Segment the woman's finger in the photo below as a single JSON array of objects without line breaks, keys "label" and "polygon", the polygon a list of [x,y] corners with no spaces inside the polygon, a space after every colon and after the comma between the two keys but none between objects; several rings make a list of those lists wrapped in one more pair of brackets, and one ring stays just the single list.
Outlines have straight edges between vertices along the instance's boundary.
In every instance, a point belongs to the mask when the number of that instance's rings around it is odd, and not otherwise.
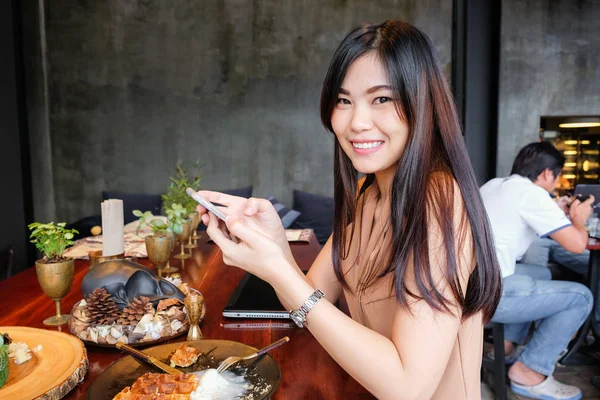
[{"label": "woman's finger", "polygon": [[265,199],[251,198],[247,201],[244,213],[247,216],[251,216],[269,210],[269,208],[274,208],[271,202]]},{"label": "woman's finger", "polygon": [[263,234],[247,226],[244,222],[237,218],[233,217],[227,217],[226,223],[230,233],[242,241],[251,246],[261,237],[265,237]]},{"label": "woman's finger", "polygon": [[201,190],[201,191],[196,192],[201,196],[212,203],[220,204],[227,207],[237,202],[247,200],[243,198],[218,192],[212,191]]},{"label": "woman's finger", "polygon": [[211,213],[208,214],[210,220],[207,229],[207,233],[212,240],[217,244],[224,254],[228,254],[235,251],[236,244],[226,237],[219,226],[218,218]]},{"label": "woman's finger", "polygon": [[[206,213],[204,214],[202,214],[201,219],[204,224],[204,225],[208,226],[210,221],[210,218],[208,214]],[[200,205],[199,207],[201,207]]]}]

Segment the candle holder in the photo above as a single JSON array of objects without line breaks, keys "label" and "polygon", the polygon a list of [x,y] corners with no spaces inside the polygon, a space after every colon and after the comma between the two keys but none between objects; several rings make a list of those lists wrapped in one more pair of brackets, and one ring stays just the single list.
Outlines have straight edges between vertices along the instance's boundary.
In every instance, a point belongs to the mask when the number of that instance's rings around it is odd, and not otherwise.
[{"label": "candle holder", "polygon": [[203,335],[199,325],[203,321],[206,311],[206,306],[204,296],[199,291],[190,288],[190,292],[186,297],[184,303],[187,315],[187,319],[189,324],[189,330],[187,336],[187,340],[191,341],[194,340],[199,340],[203,339]]},{"label": "candle holder", "polygon": [[89,252],[88,251],[89,263],[89,269],[90,269],[99,264],[109,261],[114,260],[125,259],[124,253],[108,256],[103,256],[102,250],[94,250]]}]

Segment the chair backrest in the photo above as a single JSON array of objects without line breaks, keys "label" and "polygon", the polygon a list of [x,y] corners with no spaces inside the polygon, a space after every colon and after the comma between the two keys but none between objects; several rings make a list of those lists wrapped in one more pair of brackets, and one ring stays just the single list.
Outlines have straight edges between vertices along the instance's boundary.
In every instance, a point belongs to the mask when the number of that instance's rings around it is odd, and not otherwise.
[{"label": "chair backrest", "polygon": [[0,280],[5,279],[11,276],[14,257],[14,250],[10,245],[0,252]]}]

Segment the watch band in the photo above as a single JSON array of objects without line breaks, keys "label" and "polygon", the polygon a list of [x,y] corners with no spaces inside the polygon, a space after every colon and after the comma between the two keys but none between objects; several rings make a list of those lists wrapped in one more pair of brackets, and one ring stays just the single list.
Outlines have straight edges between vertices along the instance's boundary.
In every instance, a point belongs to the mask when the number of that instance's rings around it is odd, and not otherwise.
[{"label": "watch band", "polygon": [[289,313],[291,319],[295,322],[298,327],[303,328],[306,321],[307,316],[310,311],[317,303],[321,298],[325,297],[325,294],[321,290],[317,288],[309,297],[303,305],[297,310],[291,310]]}]

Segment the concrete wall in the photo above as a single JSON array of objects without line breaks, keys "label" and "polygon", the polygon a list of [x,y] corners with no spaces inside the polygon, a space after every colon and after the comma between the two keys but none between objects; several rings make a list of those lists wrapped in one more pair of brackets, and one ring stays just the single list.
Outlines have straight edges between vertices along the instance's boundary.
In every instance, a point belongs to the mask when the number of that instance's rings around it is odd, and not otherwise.
[{"label": "concrete wall", "polygon": [[[35,218],[72,221],[86,215],[98,214],[102,189],[155,193],[164,191],[177,160],[192,161],[199,159],[203,164],[204,188],[225,189],[253,184],[255,196],[274,195],[291,206],[293,188],[331,196],[333,140],[319,123],[318,110],[320,88],[330,57],[345,33],[359,23],[394,18],[404,19],[423,29],[434,41],[446,70],[450,71],[452,4],[445,0],[364,1],[360,0],[239,0],[169,2],[154,0],[67,0],[47,3],[42,25],[25,24],[28,36],[28,74],[32,76],[27,89],[31,104],[28,117],[34,122],[32,135],[39,143],[38,151],[32,147],[35,189],[52,181],[51,200],[41,198],[49,192],[40,190],[36,193]],[[43,91],[39,42],[33,39],[46,36],[48,91]],[[34,18],[38,2],[27,0],[25,17]],[[39,113],[46,93],[49,127]],[[39,151],[47,143],[51,151]]]},{"label": "concrete wall", "polygon": [[540,117],[544,115],[596,115],[600,113],[600,0],[504,0],[502,12],[500,94],[497,171],[498,177],[509,174],[515,156],[522,146],[539,138]]}]

